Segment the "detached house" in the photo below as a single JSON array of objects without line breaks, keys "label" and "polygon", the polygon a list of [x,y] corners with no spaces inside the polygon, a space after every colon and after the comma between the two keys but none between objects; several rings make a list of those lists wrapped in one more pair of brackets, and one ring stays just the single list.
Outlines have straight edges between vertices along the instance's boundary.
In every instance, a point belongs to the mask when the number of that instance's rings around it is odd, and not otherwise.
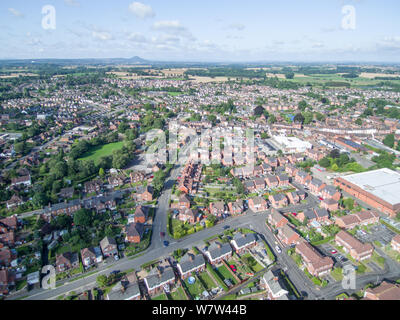
[{"label": "detached house", "polygon": [[7,209],[11,209],[19,206],[25,203],[22,198],[21,198],[15,194],[11,197],[11,199],[6,202]]},{"label": "detached house", "polygon": [[130,223],[132,224],[128,224],[126,228],[126,241],[130,243],[136,243],[136,244],[140,243],[144,232],[144,225],[140,223]]},{"label": "detached house", "polygon": [[271,300],[289,300],[288,295],[289,293],[281,277],[277,271],[273,272],[274,271],[270,270],[269,271],[265,273],[261,279],[261,282],[266,289],[268,293],[268,298]]},{"label": "detached house", "polygon": [[31,186],[31,176],[29,175],[25,175],[27,176],[16,177],[18,178],[13,178],[11,181],[11,186],[18,186],[22,185],[27,187]]},{"label": "detached house", "polygon": [[221,217],[225,212],[225,206],[224,202],[221,201],[221,202],[210,203],[210,208],[209,206],[210,212],[211,214],[217,216],[217,217]]},{"label": "detached house", "polygon": [[135,196],[137,201],[142,202],[146,202],[153,201],[153,197],[154,191],[152,187],[150,186],[145,186],[147,187],[140,186],[137,190],[137,192]]},{"label": "detached house", "polygon": [[112,257],[118,255],[117,243],[116,242],[114,238],[106,237],[100,242],[100,246],[103,253],[104,257]]},{"label": "detached house", "polygon": [[87,193],[95,193],[101,191],[103,187],[103,182],[100,180],[92,180],[94,181],[89,181],[84,184],[84,192]]}]

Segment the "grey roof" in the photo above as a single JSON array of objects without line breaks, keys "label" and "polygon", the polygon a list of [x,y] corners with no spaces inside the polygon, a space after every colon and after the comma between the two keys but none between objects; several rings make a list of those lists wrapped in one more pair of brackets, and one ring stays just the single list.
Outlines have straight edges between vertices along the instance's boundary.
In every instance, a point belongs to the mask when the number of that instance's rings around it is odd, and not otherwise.
[{"label": "grey roof", "polygon": [[161,272],[159,273],[158,274],[157,269],[153,270],[157,273],[150,274],[145,278],[148,289],[153,289],[158,287],[163,284],[175,279],[175,275],[173,269],[170,267],[166,268]]},{"label": "grey roof", "polygon": [[310,209],[306,209],[305,211],[304,209],[304,214],[306,218],[311,219],[316,219],[317,217],[314,211],[315,210]]},{"label": "grey roof", "polygon": [[106,237],[102,240],[101,240],[100,244],[101,248],[103,248],[111,244],[111,245],[115,245],[116,247],[117,243],[116,245],[116,240],[114,238]]},{"label": "grey roof", "polygon": [[383,169],[372,171],[341,177],[345,180],[351,183],[368,192],[392,205],[400,204],[400,173],[389,169]]},{"label": "grey roof", "polygon": [[244,234],[238,233],[233,237],[233,239],[239,248],[245,247],[247,245],[255,241],[256,241],[256,239],[255,234],[251,233]]},{"label": "grey roof", "polygon": [[320,180],[321,179],[316,178],[313,178],[311,182],[310,182],[311,184],[319,187],[320,186],[324,184],[325,183]]},{"label": "grey roof", "polygon": [[328,193],[330,195],[334,195],[337,191],[335,187],[331,185],[327,185],[323,190],[323,191]]},{"label": "grey roof", "polygon": [[144,228],[143,224],[139,223],[132,223],[127,226],[126,231],[128,237],[132,237],[139,236],[141,239],[143,234]]},{"label": "grey roof", "polygon": [[264,274],[263,279],[268,285],[269,288],[272,294],[275,295],[279,293],[279,292],[283,290],[287,291],[285,286],[279,275],[276,275],[270,270]]},{"label": "grey roof", "polygon": [[232,252],[232,248],[229,243],[222,244],[222,245],[216,242],[214,242],[209,246],[208,251],[212,259],[214,260],[227,254],[231,252]]},{"label": "grey roof", "polygon": [[120,290],[115,290],[108,293],[108,300],[129,300],[135,297],[140,296],[140,291],[139,286],[137,282],[135,282],[130,284],[123,289],[122,286]]},{"label": "grey roof", "polygon": [[318,217],[329,217],[329,214],[327,210],[323,208],[317,208],[315,209],[314,209]]},{"label": "grey roof", "polygon": [[179,265],[183,273],[193,270],[205,265],[205,260],[203,255],[201,254],[195,255],[186,254],[186,255],[182,257],[178,265]]}]

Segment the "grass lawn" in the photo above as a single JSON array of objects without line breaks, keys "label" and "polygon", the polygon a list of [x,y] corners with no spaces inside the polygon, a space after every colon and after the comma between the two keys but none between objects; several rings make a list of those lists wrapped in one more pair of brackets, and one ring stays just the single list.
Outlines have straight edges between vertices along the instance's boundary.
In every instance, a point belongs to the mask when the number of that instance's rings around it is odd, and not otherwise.
[{"label": "grass lawn", "polygon": [[90,150],[83,155],[82,156],[79,160],[92,160],[96,163],[103,157],[112,155],[114,151],[120,150],[124,146],[124,142],[120,141],[122,142],[118,142],[104,145],[95,147]]},{"label": "grass lawn", "polygon": [[214,288],[218,287],[218,286],[209,275],[206,271],[198,275],[198,276],[205,286],[207,290],[210,290]]},{"label": "grass lawn", "polygon": [[[250,253],[247,253],[241,256],[243,262],[251,269],[256,273],[264,269],[254,258]],[[249,261],[253,259],[254,260],[254,264],[250,264]]]},{"label": "grass lawn", "polygon": [[168,95],[173,96],[179,96],[185,94],[182,92],[168,92]]},{"label": "grass lawn", "polygon": [[334,268],[331,272],[331,276],[337,281],[341,281],[343,278],[343,272],[342,268]]},{"label": "grass lawn", "polygon": [[158,296],[151,299],[152,300],[168,300],[168,299],[165,293],[162,293],[162,294]]},{"label": "grass lawn", "polygon": [[174,292],[171,292],[171,296],[173,300],[177,300],[181,301],[183,300],[187,300],[182,287],[177,288]]},{"label": "grass lawn", "polygon": [[194,299],[202,294],[205,289],[197,277],[196,275],[196,282],[193,284],[189,284],[188,280],[187,278],[184,282],[189,293],[192,298]]},{"label": "grass lawn", "polygon": [[233,276],[231,274],[229,270],[224,266],[219,266],[217,270],[215,270],[218,276],[224,281],[226,279],[230,279],[233,285],[236,285],[237,283]]}]

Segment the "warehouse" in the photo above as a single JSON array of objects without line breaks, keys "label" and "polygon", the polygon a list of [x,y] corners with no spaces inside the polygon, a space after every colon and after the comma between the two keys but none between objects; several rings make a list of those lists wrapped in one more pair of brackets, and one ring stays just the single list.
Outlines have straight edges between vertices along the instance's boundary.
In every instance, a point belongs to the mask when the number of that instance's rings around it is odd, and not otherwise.
[{"label": "warehouse", "polygon": [[275,144],[285,153],[305,152],[308,149],[312,149],[313,147],[311,143],[301,140],[296,137],[277,136],[273,136],[272,139]]},{"label": "warehouse", "polygon": [[400,212],[400,174],[392,170],[384,168],[378,170],[367,172],[336,178],[334,181],[335,186],[339,186],[343,190],[374,208],[392,217],[396,216],[396,214]]}]

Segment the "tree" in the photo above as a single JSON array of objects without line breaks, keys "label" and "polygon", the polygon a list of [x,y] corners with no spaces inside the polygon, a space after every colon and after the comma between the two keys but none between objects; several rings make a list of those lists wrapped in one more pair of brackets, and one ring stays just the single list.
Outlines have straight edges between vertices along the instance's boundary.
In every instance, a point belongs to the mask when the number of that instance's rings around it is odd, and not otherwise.
[{"label": "tree", "polygon": [[331,158],[336,159],[340,157],[340,151],[337,149],[335,149],[331,151],[329,155]]},{"label": "tree", "polygon": [[319,161],[319,165],[324,168],[329,168],[331,165],[330,159],[327,157],[325,157]]},{"label": "tree", "polygon": [[295,73],[291,71],[292,72],[289,72],[285,73],[286,80],[287,79],[294,79],[295,75]]},{"label": "tree", "polygon": [[90,227],[93,221],[93,212],[89,210],[83,209],[79,209],[74,215],[74,224],[78,226],[89,227]]},{"label": "tree", "polygon": [[104,178],[105,174],[105,172],[103,168],[100,168],[99,171],[99,176],[103,178]]},{"label": "tree", "polygon": [[107,276],[103,275],[101,275],[97,277],[96,281],[99,286],[99,287],[103,287],[107,286],[108,282]]},{"label": "tree", "polygon": [[361,118],[359,118],[355,121],[355,125],[356,124],[360,126],[362,126],[363,122],[362,122]]},{"label": "tree", "polygon": [[294,122],[303,123],[304,123],[305,119],[305,118],[301,113],[297,113],[299,114],[296,114],[294,118]]},{"label": "tree", "polygon": [[277,122],[276,116],[272,114],[271,114],[269,118],[268,117],[268,121],[271,125],[272,124]]},{"label": "tree", "polygon": [[308,106],[307,102],[304,100],[303,100],[298,103],[298,107],[300,111],[304,112]]},{"label": "tree", "polygon": [[390,148],[393,148],[394,147],[395,139],[394,134],[390,134],[388,135],[384,138],[383,143]]}]

